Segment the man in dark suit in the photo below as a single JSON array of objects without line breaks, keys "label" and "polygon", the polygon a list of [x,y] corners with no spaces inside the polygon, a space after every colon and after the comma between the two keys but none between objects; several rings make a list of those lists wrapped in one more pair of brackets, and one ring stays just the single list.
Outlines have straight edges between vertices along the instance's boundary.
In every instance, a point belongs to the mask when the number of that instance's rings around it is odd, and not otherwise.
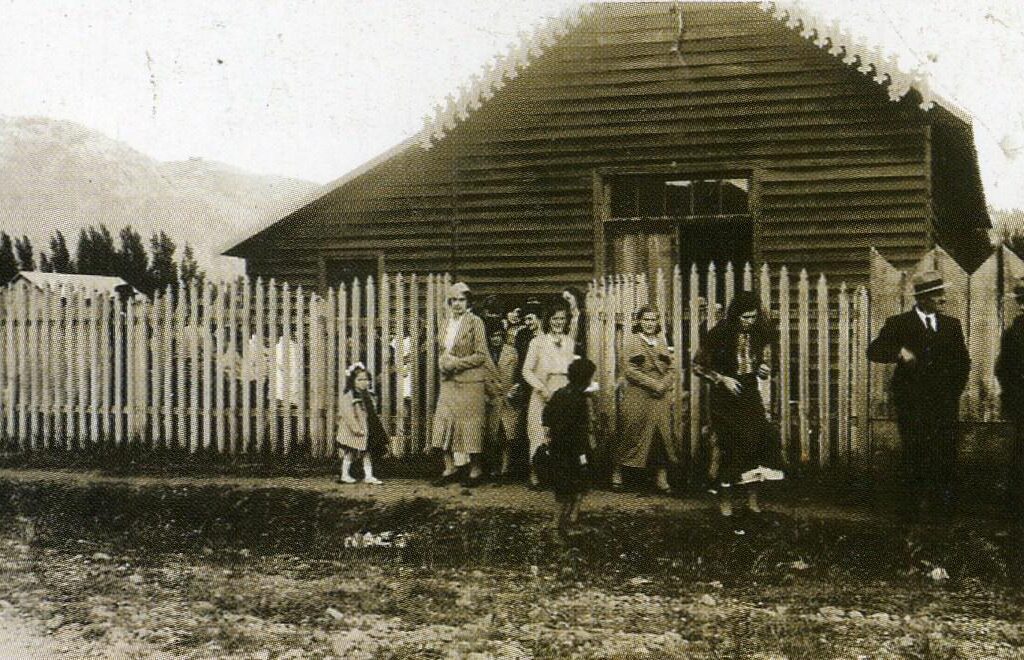
[{"label": "man in dark suit", "polygon": [[1001,388],[1002,406],[1004,418],[1012,422],[1014,430],[1011,442],[1011,458],[1008,475],[1009,497],[1008,503],[1012,514],[1024,517],[1024,444],[1024,278],[1020,278],[1014,290],[1014,294],[1022,312],[1002,334],[999,354],[996,362],[995,373]]},{"label": "man in dark suit", "polygon": [[915,515],[925,506],[949,515],[954,503],[955,464],[959,432],[959,400],[967,381],[970,361],[960,321],[942,313],[945,303],[945,285],[939,272],[930,271],[916,275],[913,280],[915,306],[910,311],[888,318],[878,336],[868,347],[867,355],[872,362],[897,363],[891,387],[902,446],[902,464],[906,512]]}]

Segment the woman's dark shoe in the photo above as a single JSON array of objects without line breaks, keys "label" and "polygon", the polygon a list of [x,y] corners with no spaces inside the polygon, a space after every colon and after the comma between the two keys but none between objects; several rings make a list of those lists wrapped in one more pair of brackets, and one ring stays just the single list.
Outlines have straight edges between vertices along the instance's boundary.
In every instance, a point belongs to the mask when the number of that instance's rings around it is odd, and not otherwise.
[{"label": "woman's dark shoe", "polygon": [[457,482],[459,479],[459,471],[457,470],[449,474],[443,474],[431,482],[431,485],[437,487],[442,487]]},{"label": "woman's dark shoe", "polygon": [[460,484],[465,488],[473,488],[478,486],[482,484],[484,478],[482,474],[475,477],[467,475],[462,479],[460,480]]}]

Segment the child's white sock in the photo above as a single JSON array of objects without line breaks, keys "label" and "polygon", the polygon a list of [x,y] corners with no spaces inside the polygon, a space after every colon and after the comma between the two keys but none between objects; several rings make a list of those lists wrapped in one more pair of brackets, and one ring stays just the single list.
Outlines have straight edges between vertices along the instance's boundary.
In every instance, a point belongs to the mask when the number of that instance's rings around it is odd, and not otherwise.
[{"label": "child's white sock", "polygon": [[349,455],[346,453],[342,460],[341,481],[345,483],[356,483],[355,479],[351,477],[350,472],[352,461]]}]

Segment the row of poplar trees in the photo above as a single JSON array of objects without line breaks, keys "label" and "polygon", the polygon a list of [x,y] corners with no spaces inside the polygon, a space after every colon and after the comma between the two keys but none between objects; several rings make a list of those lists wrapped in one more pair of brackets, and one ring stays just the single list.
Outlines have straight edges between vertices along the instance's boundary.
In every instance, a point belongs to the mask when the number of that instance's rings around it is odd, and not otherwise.
[{"label": "row of poplar trees", "polygon": [[176,259],[177,245],[164,231],[156,232],[150,238],[148,251],[140,234],[129,225],[121,229],[117,243],[106,226],[102,224],[81,229],[73,259],[63,233],[57,229],[49,240],[49,251],[39,251],[38,259],[28,236],[17,238],[0,231],[0,285],[9,281],[20,271],[36,271],[114,276],[120,277],[137,289],[148,295],[182,281],[188,285],[195,281],[201,283],[205,278],[205,272],[199,268],[192,247],[186,243],[179,259]]}]

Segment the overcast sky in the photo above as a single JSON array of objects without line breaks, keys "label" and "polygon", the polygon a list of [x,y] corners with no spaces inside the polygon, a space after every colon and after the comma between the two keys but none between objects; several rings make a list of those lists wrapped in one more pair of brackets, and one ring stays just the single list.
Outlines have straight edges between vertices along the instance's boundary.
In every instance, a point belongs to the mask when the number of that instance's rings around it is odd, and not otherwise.
[{"label": "overcast sky", "polygon": [[[164,161],[200,156],[261,173],[284,174],[323,183],[332,180],[419,130],[423,116],[523,31],[569,4],[569,0],[478,0],[456,3],[436,1],[302,0],[253,1],[195,0],[148,2],[121,0],[0,0],[0,116],[38,115],[80,122]],[[1024,8],[1019,0],[804,0],[822,14],[840,20],[843,26],[899,51],[905,62],[927,60],[936,77],[945,81],[941,92],[974,112],[989,202],[1000,207],[1024,207],[1024,152],[1012,161],[997,144],[1009,134],[1024,139]]]}]

